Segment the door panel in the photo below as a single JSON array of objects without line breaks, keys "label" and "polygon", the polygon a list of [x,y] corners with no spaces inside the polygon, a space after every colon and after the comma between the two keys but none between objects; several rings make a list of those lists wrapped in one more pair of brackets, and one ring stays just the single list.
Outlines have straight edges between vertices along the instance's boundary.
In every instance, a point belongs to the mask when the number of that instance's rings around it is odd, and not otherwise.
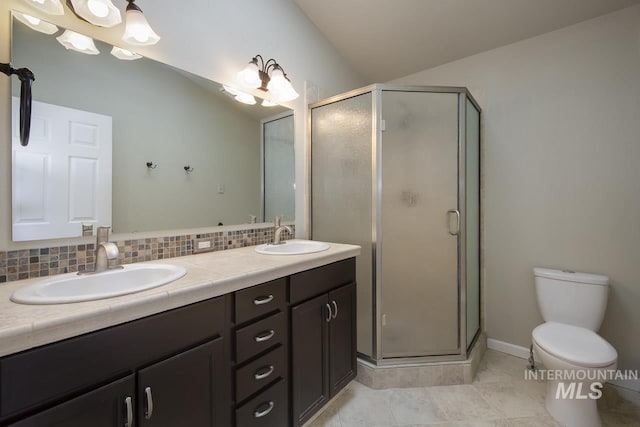
[{"label": "door panel", "polygon": [[221,361],[222,349],[222,339],[217,339],[148,367],[139,371],[137,392],[138,398],[138,425],[150,427],[173,427],[177,426],[204,427],[216,426],[215,417],[216,402],[220,399],[216,392],[219,388],[219,382],[223,381],[220,375],[219,365]]},{"label": "door panel", "polygon": [[327,310],[328,296],[325,294],[291,308],[291,332],[292,364],[291,379],[293,383],[293,416],[294,426],[300,426],[319,408],[327,402],[330,394],[328,365],[329,361]]},{"label": "door panel", "polygon": [[356,376],[357,369],[356,364],[356,319],[355,315],[356,307],[356,285],[354,283],[337,289],[329,293],[329,303],[333,308],[333,318],[329,324],[330,379],[331,395],[332,397]]},{"label": "door panel", "polygon": [[459,348],[458,263],[458,237],[449,233],[456,231],[456,214],[447,212],[458,208],[458,94],[443,93],[383,91],[382,118],[385,122],[385,130],[382,134],[382,197],[381,224],[382,314],[382,357],[420,356],[457,353]]}]

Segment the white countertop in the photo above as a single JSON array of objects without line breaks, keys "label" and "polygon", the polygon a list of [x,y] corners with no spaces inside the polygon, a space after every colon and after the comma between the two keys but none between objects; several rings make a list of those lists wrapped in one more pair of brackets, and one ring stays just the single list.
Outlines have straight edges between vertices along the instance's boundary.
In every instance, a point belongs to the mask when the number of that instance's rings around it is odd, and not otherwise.
[{"label": "white countertop", "polygon": [[331,243],[330,250],[302,255],[265,255],[256,253],[253,247],[249,247],[167,259],[149,262],[182,266],[187,269],[187,274],[175,282],[146,291],[94,301],[64,304],[44,305],[25,305],[12,302],[10,297],[14,290],[41,280],[37,278],[6,283],[0,286],[0,356],[3,356],[154,314],[232,292],[292,274],[360,255],[360,246]]}]

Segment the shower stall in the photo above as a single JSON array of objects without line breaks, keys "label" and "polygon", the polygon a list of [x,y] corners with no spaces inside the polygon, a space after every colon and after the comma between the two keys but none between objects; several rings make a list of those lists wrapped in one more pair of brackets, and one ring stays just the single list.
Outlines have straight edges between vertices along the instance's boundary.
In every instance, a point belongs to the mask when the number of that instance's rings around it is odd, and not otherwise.
[{"label": "shower stall", "polygon": [[460,87],[431,87],[376,84],[310,105],[311,200],[310,219],[312,239],[355,244],[362,246],[362,252],[357,261],[358,311],[357,317],[358,351],[360,358],[374,365],[396,365],[446,361],[465,360],[481,329],[480,286],[480,108],[467,89]]}]

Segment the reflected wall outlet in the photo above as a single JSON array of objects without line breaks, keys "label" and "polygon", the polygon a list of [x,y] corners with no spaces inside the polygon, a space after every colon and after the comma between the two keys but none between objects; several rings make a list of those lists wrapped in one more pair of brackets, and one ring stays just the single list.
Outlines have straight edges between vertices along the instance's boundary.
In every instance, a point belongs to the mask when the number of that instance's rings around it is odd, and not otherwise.
[{"label": "reflected wall outlet", "polygon": [[193,251],[193,253],[200,253],[212,251],[214,250],[214,245],[213,238],[209,237],[209,238],[194,239]]}]

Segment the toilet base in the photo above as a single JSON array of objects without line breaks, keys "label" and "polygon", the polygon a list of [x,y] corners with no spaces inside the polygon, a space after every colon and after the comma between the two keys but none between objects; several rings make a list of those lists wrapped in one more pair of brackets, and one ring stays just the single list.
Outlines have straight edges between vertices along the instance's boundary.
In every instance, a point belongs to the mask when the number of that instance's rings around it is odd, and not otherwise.
[{"label": "toilet base", "polygon": [[[567,398],[556,398],[560,382],[548,380],[545,401],[545,406],[550,415],[561,424],[566,427],[603,427],[598,412],[597,403],[597,399],[585,398],[587,399]],[[590,382],[584,382],[581,389],[583,396],[590,392]]]}]

